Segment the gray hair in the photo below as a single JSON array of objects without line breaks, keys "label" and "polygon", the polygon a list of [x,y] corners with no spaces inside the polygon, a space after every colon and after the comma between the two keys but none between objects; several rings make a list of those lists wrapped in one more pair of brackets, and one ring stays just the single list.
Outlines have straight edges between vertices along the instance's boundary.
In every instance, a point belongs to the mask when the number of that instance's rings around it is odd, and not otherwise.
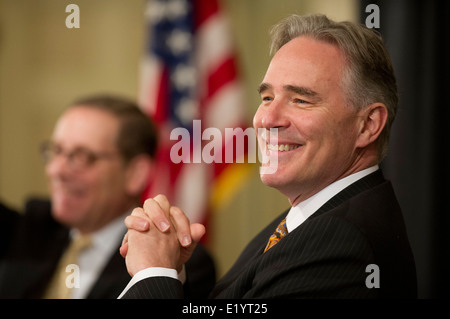
[{"label": "gray hair", "polygon": [[336,22],[329,19],[324,15],[317,14],[304,16],[292,15],[283,20],[272,28],[271,33],[272,37],[271,52],[273,54],[289,41],[300,36],[306,36],[335,45],[343,51],[347,60],[341,85],[347,97],[349,105],[357,109],[361,109],[375,102],[383,103],[386,107],[388,112],[388,120],[378,139],[380,161],[386,155],[388,147],[390,130],[396,114],[398,102],[398,96],[396,80],[390,56],[379,33],[362,25],[346,21],[342,22]]}]

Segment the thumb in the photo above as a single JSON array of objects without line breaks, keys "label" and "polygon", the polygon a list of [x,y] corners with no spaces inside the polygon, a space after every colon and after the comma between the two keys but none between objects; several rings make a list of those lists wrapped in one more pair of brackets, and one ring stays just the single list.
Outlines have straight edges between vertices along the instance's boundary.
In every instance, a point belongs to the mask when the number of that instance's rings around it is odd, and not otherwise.
[{"label": "thumb", "polygon": [[190,225],[191,234],[192,240],[196,243],[198,243],[202,237],[203,237],[206,232],[206,230],[205,226],[199,223],[195,223]]},{"label": "thumb", "polygon": [[183,265],[188,261],[192,254],[195,248],[202,237],[206,232],[204,225],[197,223],[195,223],[190,225],[190,227],[192,242],[189,246],[185,247],[182,247],[180,257],[179,264],[177,268],[178,271],[180,271]]}]

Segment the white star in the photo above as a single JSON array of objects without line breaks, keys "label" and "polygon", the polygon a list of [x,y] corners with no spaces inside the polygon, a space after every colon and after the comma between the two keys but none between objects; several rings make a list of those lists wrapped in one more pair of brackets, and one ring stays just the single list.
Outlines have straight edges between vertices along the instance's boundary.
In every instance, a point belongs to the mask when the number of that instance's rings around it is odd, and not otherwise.
[{"label": "white star", "polygon": [[189,89],[195,86],[196,78],[196,71],[194,67],[187,65],[183,65],[179,64],[176,68],[172,75],[172,80],[179,91],[186,89]]},{"label": "white star", "polygon": [[183,124],[187,125],[191,124],[192,120],[198,116],[198,104],[195,100],[188,98],[183,98],[177,106],[175,112],[180,119]]},{"label": "white star", "polygon": [[170,0],[172,1],[165,2],[155,1],[151,1],[147,7],[145,13],[146,17],[155,23],[157,23],[164,19],[174,20],[188,13],[188,8],[186,0]]},{"label": "white star", "polygon": [[171,50],[173,54],[178,55],[185,52],[189,51],[191,48],[191,34],[188,32],[183,31],[178,29],[175,29],[166,40],[167,44],[167,45]]},{"label": "white star", "polygon": [[178,18],[188,13],[188,8],[187,1],[185,0],[172,0],[167,3],[166,12],[167,18],[173,20]]},{"label": "white star", "polygon": [[166,15],[166,7],[167,7],[166,3],[165,3],[158,1],[150,1],[146,8],[145,12],[145,16],[151,21],[154,23],[157,23],[163,19]]}]

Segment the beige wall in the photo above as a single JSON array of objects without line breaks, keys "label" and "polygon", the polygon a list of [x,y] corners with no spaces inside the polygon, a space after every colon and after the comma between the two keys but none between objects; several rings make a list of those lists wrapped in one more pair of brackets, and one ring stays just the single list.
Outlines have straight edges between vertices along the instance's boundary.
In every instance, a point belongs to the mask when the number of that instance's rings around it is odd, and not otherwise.
[{"label": "beige wall", "polygon": [[[123,94],[132,98],[137,97],[139,64],[145,35],[143,13],[145,4],[143,0],[0,0],[0,200],[20,209],[26,197],[33,195],[46,195],[47,191],[42,165],[38,153],[39,143],[48,138],[58,116],[66,105],[77,96],[91,93],[108,92]],[[256,89],[263,76],[270,58],[268,52],[270,26],[291,13],[324,13],[338,20],[357,20],[357,0],[224,0],[222,4],[229,15],[239,57],[239,63],[247,94],[249,121],[259,102]],[[214,214],[214,219],[209,231],[211,241],[209,245],[217,261],[220,275],[227,270],[247,242],[266,224],[288,206],[287,200],[276,191],[263,186],[259,180],[256,166],[249,181],[242,185],[242,191],[227,205]],[[81,12],[81,29],[68,29],[64,26],[67,14],[64,9],[68,3],[78,4]]]},{"label": "beige wall", "polygon": [[[44,0],[1,0],[0,17],[0,195],[2,199],[16,206],[20,206],[27,195],[47,193],[42,164],[38,155],[38,145],[48,137],[55,122],[62,109],[74,98],[87,93],[109,91],[125,94],[132,97],[136,96],[138,60],[140,56],[144,31],[142,13],[144,7],[142,1],[91,0],[64,1]],[[79,4],[81,12],[81,29],[66,29],[65,20],[68,14],[65,10],[66,5],[72,2]]]}]

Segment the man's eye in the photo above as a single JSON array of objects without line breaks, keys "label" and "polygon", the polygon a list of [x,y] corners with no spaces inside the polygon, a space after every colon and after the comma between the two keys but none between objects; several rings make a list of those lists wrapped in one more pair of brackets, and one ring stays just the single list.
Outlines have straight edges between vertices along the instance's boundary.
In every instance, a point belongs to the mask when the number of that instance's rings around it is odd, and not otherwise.
[{"label": "man's eye", "polygon": [[62,147],[61,147],[57,145],[53,145],[52,150],[55,155],[59,155],[63,153]]},{"label": "man's eye", "polygon": [[292,100],[295,102],[293,103],[300,104],[305,104],[310,103],[306,101],[301,99],[295,98],[297,99]]},{"label": "man's eye", "polygon": [[271,101],[274,99],[272,97],[268,96],[263,96],[262,99],[262,101],[269,102],[267,101]]},{"label": "man's eye", "polygon": [[88,164],[94,162],[96,159],[95,155],[88,151],[84,150],[77,150],[72,153],[74,160],[80,163]]}]

